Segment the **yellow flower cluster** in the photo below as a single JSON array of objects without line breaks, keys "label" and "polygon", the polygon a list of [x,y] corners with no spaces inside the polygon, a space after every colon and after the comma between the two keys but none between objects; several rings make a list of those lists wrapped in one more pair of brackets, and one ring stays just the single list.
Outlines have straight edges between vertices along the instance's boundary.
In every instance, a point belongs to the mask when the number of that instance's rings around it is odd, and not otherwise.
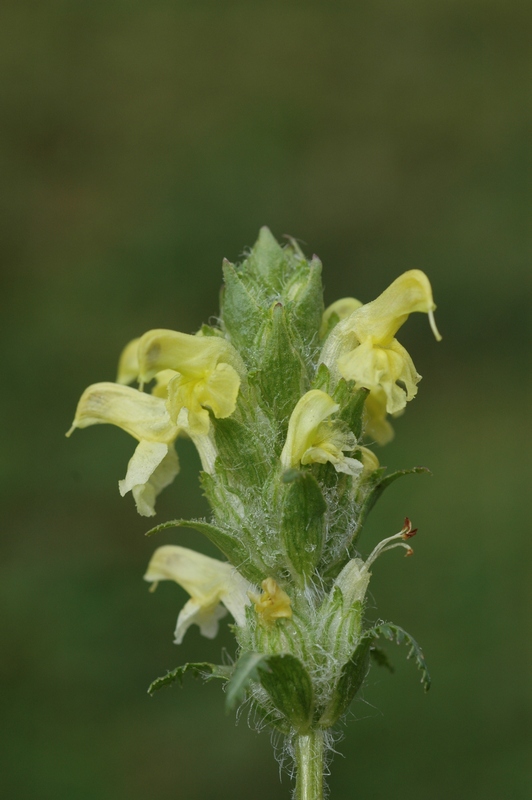
[{"label": "yellow flower cluster", "polygon": [[[101,423],[115,424],[140,441],[124,478],[119,484],[121,495],[132,491],[139,514],[153,516],[155,500],[160,491],[172,482],[179,469],[174,443],[179,434],[190,436],[196,445],[205,471],[212,473],[216,452],[210,424],[209,409],[217,419],[228,417],[234,412],[241,381],[245,371],[238,353],[225,339],[217,336],[189,335],[167,330],[153,330],[127,344],[120,358],[116,383],[97,383],[88,387],[80,399],[70,433],[75,429]],[[138,379],[141,386],[155,378],[155,383],[151,394],[126,385]]]},{"label": "yellow flower cluster", "polygon": [[[130,342],[121,353],[116,382],[97,383],[88,387],[80,398],[71,430],[106,423],[118,426],[136,439],[138,443],[119,488],[121,495],[131,491],[140,515],[153,516],[156,497],[176,476],[180,468],[174,442],[179,435],[188,435],[197,447],[205,472],[214,473],[217,454],[215,434],[210,418],[226,419],[235,412],[241,391],[246,385],[246,371],[241,356],[221,332],[191,335],[157,328]],[[364,305],[354,298],[344,298],[331,305],[323,314],[320,335],[324,343],[318,363],[326,364],[332,379],[331,392],[341,378],[369,391],[365,406],[366,433],[383,444],[394,434],[386,416],[399,414],[416,394],[420,378],[406,349],[394,338],[397,331],[413,311],[428,313],[436,339],[440,339],[433,317],[435,307],[429,281],[422,271],[412,270],[401,275],[374,301]],[[230,565],[181,547],[165,546],[156,550],[144,578],[149,582],[172,579],[183,587],[191,596],[179,615],[174,639],[179,644],[190,624],[198,624],[202,633],[210,638],[216,634],[219,620],[229,609],[238,626],[246,625],[246,606],[252,601],[260,621],[267,626],[292,615],[291,599],[271,576],[262,581],[262,595]],[[314,464],[331,464],[336,471],[356,478],[379,465],[375,455],[359,443],[347,424],[337,416],[340,406],[329,393],[314,388],[299,398],[291,413],[285,442],[280,455],[280,466],[284,471]],[[368,568],[354,558],[337,579],[338,584],[357,585],[357,599],[363,599],[369,577]],[[348,455],[356,450],[360,460]],[[139,389],[129,385],[138,380]]]}]

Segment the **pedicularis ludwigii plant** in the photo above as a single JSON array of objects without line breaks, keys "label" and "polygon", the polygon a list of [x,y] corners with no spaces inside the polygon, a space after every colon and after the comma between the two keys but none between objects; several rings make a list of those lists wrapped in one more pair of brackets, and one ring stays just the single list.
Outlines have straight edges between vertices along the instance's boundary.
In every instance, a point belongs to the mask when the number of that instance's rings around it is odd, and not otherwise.
[{"label": "pedicularis ludwigii plant", "polygon": [[117,381],[93,384],[81,396],[72,429],[103,423],[118,425],[139,441],[119,488],[122,496],[131,491],[139,514],[152,516],[157,495],[172,482],[180,469],[174,443],[180,435],[192,438],[202,462],[201,484],[212,509],[211,519],[171,520],[151,530],[184,526],[200,531],[221,551],[220,561],[179,546],[167,545],[155,550],[144,579],[153,583],[173,579],[191,595],[177,619],[176,644],[194,623],[206,637],[215,637],[221,618],[230,612],[238,648],[234,664],[188,663],[152,683],[150,693],[183,677],[186,672],[225,682],[228,709],[248,702],[255,723],[279,730],[295,766],[297,799],[314,800],[323,796],[323,767],[337,726],[363,682],[372,656],[382,665],[388,661],[376,644],[380,638],[405,642],[420,669],[426,689],[430,682],[420,647],[399,627],[390,623],[366,623],[364,613],[365,597],[374,562],[383,551],[398,547],[412,553],[408,541],[415,533],[408,518],[398,532],[382,541],[364,561],[358,553],[358,540],[366,517],[383,490],[401,475],[425,470],[418,468],[387,474],[368,444],[385,444],[394,435],[387,416],[400,414],[417,392],[419,377],[410,356],[394,336],[412,312],[426,312],[438,340],[431,287],[425,273],[413,269],[398,277],[375,301],[365,304],[349,296],[323,308],[320,260],[307,260],[295,240],[282,248],[265,227],[242,265],[223,263],[224,282],[218,326],[204,326],[194,335],[163,329],[151,330],[127,345],[120,358]]}]

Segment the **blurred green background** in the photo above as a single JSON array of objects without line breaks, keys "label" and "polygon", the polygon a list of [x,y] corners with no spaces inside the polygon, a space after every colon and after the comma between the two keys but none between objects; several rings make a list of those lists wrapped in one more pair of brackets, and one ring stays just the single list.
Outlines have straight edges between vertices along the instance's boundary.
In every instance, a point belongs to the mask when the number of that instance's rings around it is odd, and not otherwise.
[{"label": "blurred green background", "polygon": [[[192,332],[217,312],[222,256],[236,261],[266,223],[278,237],[289,232],[324,261],[326,302],[350,293],[368,302],[405,269],[422,268],[432,280],[444,341],[435,343],[424,315],[414,315],[399,334],[424,378],[417,398],[396,425],[396,440],[378,455],[390,467],[429,465],[435,477],[410,477],[390,489],[372,515],[361,545],[364,555],[408,514],[420,529],[413,560],[392,553],[378,562],[371,585],[376,614],[404,626],[422,643],[433,674],[433,690],[425,697],[415,668],[394,650],[395,676],[374,667],[332,767],[332,798],[528,798],[532,796],[531,609],[529,497],[531,423],[525,407],[530,355],[532,6],[513,0],[238,2],[4,0],[0,12],[1,215],[2,243],[2,402],[1,493],[3,528],[0,540],[2,787],[11,800],[187,800],[289,797],[289,778],[280,786],[267,732],[259,735],[224,714],[220,686],[193,682],[148,698],[145,690],[152,679],[186,660],[219,660],[221,647],[233,648],[227,629],[211,643],[192,629],[179,649],[172,642],[173,625],[186,593],[167,583],[151,596],[141,578],[155,544],[174,542],[213,552],[197,533],[171,531],[149,541],[142,537],[149,525],[116,490],[134,443],[120,430],[104,425],[65,439],[80,392],[91,382],[114,379],[118,353],[128,340],[154,326]],[[205,514],[193,449],[181,441],[182,474],[158,501],[158,520]]]}]

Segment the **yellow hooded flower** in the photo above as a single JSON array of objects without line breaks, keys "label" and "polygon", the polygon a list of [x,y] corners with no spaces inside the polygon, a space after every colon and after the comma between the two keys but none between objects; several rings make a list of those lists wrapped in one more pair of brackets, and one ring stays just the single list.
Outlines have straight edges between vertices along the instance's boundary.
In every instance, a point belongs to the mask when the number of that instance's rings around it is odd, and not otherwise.
[{"label": "yellow hooded flower", "polygon": [[397,414],[417,392],[417,384],[420,378],[408,353],[393,336],[407,319],[409,314],[417,311],[427,313],[436,339],[441,340],[434,321],[433,312],[436,307],[433,301],[431,286],[425,274],[419,270],[410,270],[399,277],[375,300],[357,309],[335,327],[327,339],[322,352],[322,360],[332,371],[348,380],[355,380],[356,386],[368,388],[380,404],[386,397],[386,413]]},{"label": "yellow hooded flower", "polygon": [[[210,424],[208,409],[218,418],[227,418],[234,412],[241,381],[240,373],[244,371],[239,355],[229,342],[218,336],[194,336],[169,330],[160,329],[147,332],[140,340],[138,346],[139,377],[142,384],[164,372],[163,384],[167,381],[167,407],[173,421],[193,434],[203,435],[208,433]],[[159,387],[157,394],[163,393]],[[172,376],[170,370],[176,372]]]},{"label": "yellow hooded flower", "polygon": [[339,410],[339,405],[326,393],[320,390],[310,390],[298,401],[290,417],[286,441],[281,454],[281,463],[285,469],[296,468],[301,464],[320,463],[331,462],[338,472],[346,473],[354,476],[359,474],[363,467],[362,462],[344,455],[344,451],[351,451],[357,446],[356,438],[343,421],[339,420],[332,421],[327,418]]},{"label": "yellow hooded flower", "polygon": [[164,400],[117,383],[104,382],[90,385],[80,398],[73,423],[68,435],[76,428],[84,428],[96,424],[113,424],[124,430],[137,439],[139,443],[129,463],[126,477],[118,484],[122,497],[131,490],[139,513],[144,516],[151,516],[155,514],[154,506],[157,495],[172,482],[179,471],[179,465],[173,442],[180,431],[170,418]]},{"label": "yellow hooded flower", "polygon": [[244,626],[246,622],[245,608],[249,603],[248,594],[254,587],[239,574],[231,564],[213,559],[189,549],[177,546],[169,545],[157,548],[150,562],[144,579],[155,584],[162,580],[173,580],[185,589],[191,598],[180,611],[175,632],[175,643],[180,644],[188,628],[193,624],[197,624],[202,634],[208,638],[214,638],[218,631],[218,622],[229,610],[238,626]]}]

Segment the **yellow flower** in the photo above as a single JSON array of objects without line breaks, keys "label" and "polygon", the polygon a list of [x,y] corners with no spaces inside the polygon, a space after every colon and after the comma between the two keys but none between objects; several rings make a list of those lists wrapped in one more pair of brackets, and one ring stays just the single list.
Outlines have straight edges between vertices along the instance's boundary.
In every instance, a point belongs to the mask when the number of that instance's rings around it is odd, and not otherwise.
[{"label": "yellow flower", "polygon": [[425,274],[419,270],[410,270],[399,277],[375,300],[357,309],[336,325],[326,341],[322,353],[322,360],[332,371],[348,380],[355,380],[357,388],[364,387],[369,389],[379,404],[385,396],[387,413],[395,414],[401,411],[417,392],[417,384],[420,378],[408,353],[393,336],[412,312],[420,311],[428,314],[431,326],[437,340],[441,339],[432,315],[435,308],[430,284]]},{"label": "yellow flower", "polygon": [[179,471],[179,464],[173,443],[180,430],[170,419],[164,400],[117,383],[104,382],[90,385],[80,398],[73,423],[68,435],[76,428],[84,428],[96,424],[113,424],[124,430],[137,439],[139,443],[129,463],[126,477],[118,484],[122,497],[131,490],[139,513],[144,516],[151,516],[155,514],[154,506],[157,495],[172,482]]},{"label": "yellow flower", "polygon": [[214,638],[218,631],[218,622],[229,610],[238,626],[244,626],[246,622],[245,607],[249,604],[248,593],[253,587],[236,570],[231,564],[213,559],[189,549],[177,546],[168,545],[157,548],[150,562],[144,579],[155,584],[162,580],[173,580],[186,590],[191,597],[179,613],[175,633],[175,643],[180,644],[188,628],[193,624],[197,624],[202,634],[208,638]]},{"label": "yellow flower", "polygon": [[291,601],[287,593],[282,590],[273,578],[269,577],[264,580],[261,585],[263,592],[262,594],[254,594],[250,592],[247,594],[254,604],[256,612],[263,623],[267,625],[271,625],[278,619],[292,617]]},{"label": "yellow flower", "polygon": [[[227,418],[234,412],[241,381],[241,374],[244,370],[239,355],[229,342],[218,336],[194,336],[169,330],[160,329],[147,332],[140,340],[138,346],[139,375],[141,383],[149,381],[164,371],[163,385],[167,381],[167,407],[173,421],[193,434],[204,435],[208,433],[210,425],[209,408],[216,418]],[[155,393],[162,394],[164,390],[159,387]]]},{"label": "yellow flower", "polygon": [[327,419],[339,409],[339,405],[326,393],[320,390],[310,390],[298,401],[290,417],[286,441],[281,454],[281,463],[285,469],[298,467],[299,464],[322,463],[331,462],[338,472],[343,472],[354,476],[359,474],[363,467],[360,461],[345,456],[343,451],[351,451],[357,446],[356,438],[343,421]]}]

